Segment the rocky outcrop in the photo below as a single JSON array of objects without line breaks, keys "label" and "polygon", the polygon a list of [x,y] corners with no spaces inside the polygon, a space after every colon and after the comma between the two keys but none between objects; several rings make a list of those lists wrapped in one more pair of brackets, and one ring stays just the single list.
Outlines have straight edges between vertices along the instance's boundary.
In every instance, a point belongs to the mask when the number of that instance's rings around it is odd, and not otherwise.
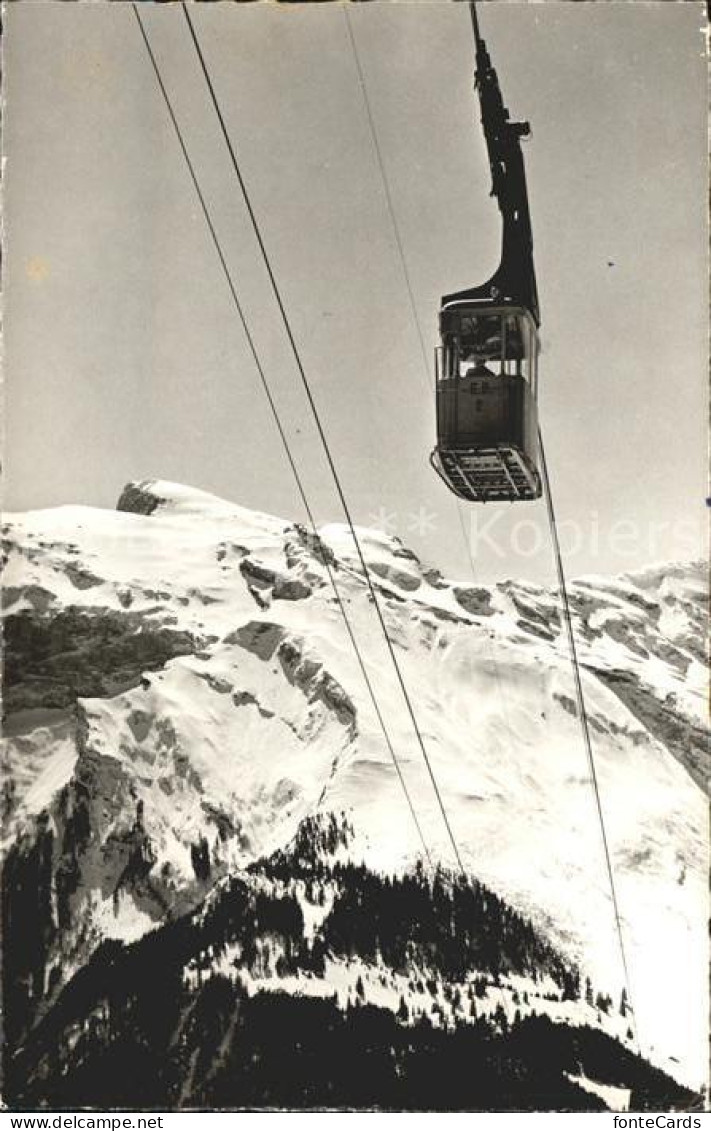
[{"label": "rocky outcrop", "polygon": [[189,633],[161,624],[159,619],[138,613],[107,608],[70,605],[63,609],[41,612],[26,610],[5,619],[5,710],[7,714],[38,707],[61,708],[75,703],[78,697],[112,696],[139,684],[144,672],[158,669],[174,656],[191,654],[200,647],[200,642]]},{"label": "rocky outcrop", "polygon": [[469,614],[479,616],[489,616],[493,614],[490,591],[483,588],[456,586],[453,590],[455,598],[460,606]]},{"label": "rocky outcrop", "polygon": [[708,731],[691,720],[679,711],[673,693],[661,701],[654,690],[626,672],[617,670],[601,670],[596,672],[598,677],[625,705],[647,730],[671,751],[701,789],[706,793],[711,793],[711,750]]},{"label": "rocky outcrop", "polygon": [[117,503],[117,510],[134,514],[147,516],[153,514],[156,509],[165,503],[166,499],[155,492],[150,481],[132,482],[127,484],[122,491]]}]

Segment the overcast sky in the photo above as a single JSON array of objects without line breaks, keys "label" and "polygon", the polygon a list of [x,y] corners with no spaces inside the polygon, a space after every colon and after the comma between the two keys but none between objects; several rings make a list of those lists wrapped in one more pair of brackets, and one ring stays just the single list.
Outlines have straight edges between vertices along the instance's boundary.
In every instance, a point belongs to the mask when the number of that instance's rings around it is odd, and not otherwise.
[{"label": "overcast sky", "polygon": [[[150,477],[179,480],[289,519],[303,519],[301,506],[129,3],[62,4],[53,2],[7,5],[6,78],[6,509],[15,510],[75,502],[112,507],[127,479]],[[512,116],[533,123],[526,153],[542,316],[541,415],[557,508],[567,526],[571,572],[605,572],[702,552],[706,486],[706,75],[702,3],[546,3],[483,4],[481,22]],[[434,404],[388,215],[342,5],[194,5],[195,23],[354,516],[361,525],[389,524],[413,549],[454,577],[469,573],[456,505],[427,463],[434,440]],[[428,354],[434,349],[440,295],[485,281],[498,262],[500,230],[472,88],[473,50],[467,6],[440,1],[349,6]],[[144,3],[141,9],[319,522],[342,519],[180,8]],[[479,578],[552,576],[542,503],[464,508]]]}]

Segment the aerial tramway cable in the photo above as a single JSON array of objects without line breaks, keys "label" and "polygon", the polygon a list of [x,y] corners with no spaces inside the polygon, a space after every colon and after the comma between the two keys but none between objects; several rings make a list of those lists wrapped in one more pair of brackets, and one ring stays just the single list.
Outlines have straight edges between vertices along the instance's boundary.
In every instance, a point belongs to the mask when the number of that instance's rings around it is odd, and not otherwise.
[{"label": "aerial tramway cable", "polygon": [[[422,361],[423,375],[428,392],[432,391],[434,384],[420,320],[417,310],[413,287],[386,167],[379,141],[375,118],[368,93],[366,80],[347,4],[343,11],[372,142],[402,273],[408,298],[412,322],[415,329]],[[491,659],[498,696],[500,700],[506,728],[510,734],[512,729],[508,715],[493,639],[484,633],[485,647]],[[464,505],[461,499],[453,495],[461,535],[472,581],[476,582],[476,571],[464,517]],[[472,18],[476,20],[475,13]]]},{"label": "aerial tramway cable", "polygon": [[[574,677],[577,706],[596,804],[620,950],[628,1003],[633,1020],[635,1042],[639,1050],[637,1025],[633,1007],[629,973],[611,857],[606,831],[593,750],[589,729],[568,598],[551,491],[540,429],[538,435],[544,488],[552,545],[557,569],[558,583]],[[408,296],[411,313],[419,344],[427,383],[430,387],[427,354],[395,208],[368,93],[366,80],[349,14],[344,7],[344,15],[378,167]],[[471,550],[466,534],[460,500],[456,498],[457,512],[473,578],[475,573]],[[470,0],[469,6],[476,48],[483,47],[477,15],[475,0]],[[499,681],[498,665],[492,651],[492,661],[505,715],[505,701]]]},{"label": "aerial tramway cable", "polygon": [[385,196],[394,237],[397,247],[414,323],[416,328],[424,365],[425,380],[429,392],[432,385],[426,347],[417,314],[413,289],[400,231],[397,221],[389,183],[376,129],[364,74],[348,10],[348,5],[343,5],[343,12],[357,72],[361,93]]},{"label": "aerial tramway cable", "polygon": [[469,7],[475,41],[475,45],[478,47],[482,41],[478,20],[476,5],[476,0],[470,0]]},{"label": "aerial tramway cable", "polygon": [[[502,260],[499,270],[488,284],[456,296],[447,296],[443,303],[459,298],[470,302],[473,310],[486,304],[485,294],[492,282],[510,288],[512,301],[523,302],[538,327],[540,321],[533,255],[533,244],[525,181],[525,169],[517,140],[529,132],[528,123],[511,123],[501,97],[497,79],[480,32],[475,0],[470,0],[469,5],[477,59],[477,82],[482,110],[482,122],[492,171],[492,191],[498,198],[503,220]],[[542,484],[556,567],[560,597],[574,680],[577,708],[596,806],[620,952],[624,982],[632,1020],[635,1044],[640,1051],[637,1020],[633,1007],[629,972],[611,854],[608,841],[578,659],[571,613],[541,430],[537,424],[536,435]],[[508,146],[502,145],[510,134]]]},{"label": "aerial tramway cable", "polygon": [[[194,187],[237,313],[251,353],[305,511],[314,534],[318,538],[318,529],[285,432],[253,339],[251,334],[228,266],[194,168],[189,155],[157,62],[136,4],[132,3],[132,7],[160,90],[165,103]],[[433,867],[432,858],[418,818],[376,696],[335,579],[332,567],[324,555],[323,563],[326,570],[342,616],[390,755],[393,763],[428,864]]]},{"label": "aerial tramway cable", "polygon": [[260,229],[219,104],[214,86],[186,4],[182,1],[181,6],[209,92],[264,262],[274,295],[320,440],[355,548],[396,675],[399,686],[413,727],[457,865],[464,878],[468,877],[461,856],[406,685],[385,621],[378,597],[363,552],[317,407]]},{"label": "aerial tramway cable", "polygon": [[[428,392],[432,390],[433,384],[430,373],[430,364],[414,296],[414,291],[385,165],[379,141],[373,113],[368,94],[366,81],[347,5],[343,5],[343,11],[358,77],[360,89],[379,170],[384,194],[408,297],[413,324],[415,328],[423,364],[423,373]],[[474,568],[460,500],[455,499],[460,526],[473,573]]]},{"label": "aerial tramway cable", "polygon": [[[533,245],[525,182],[525,169],[517,145],[508,149],[501,149],[501,140],[509,130],[514,138],[525,136],[529,130],[528,123],[510,123],[479,27],[475,0],[470,0],[469,5],[477,58],[477,83],[480,87],[483,126],[492,170],[492,192],[498,197],[502,211],[504,232],[501,265],[494,279],[498,277],[511,287],[518,301],[523,298],[537,325],[540,321],[533,255]],[[575,638],[541,429],[537,425],[536,434],[542,484],[556,567],[561,605],[572,666],[578,713],[596,806],[620,952],[624,982],[631,1015],[634,1023],[634,1039],[639,1051],[640,1046],[636,1016],[633,1008],[629,972],[611,854],[608,841],[576,647]],[[468,293],[467,297],[481,302],[486,285]],[[486,101],[481,85],[489,88]],[[507,247],[507,221],[511,238]],[[514,202],[514,212],[509,211]]]},{"label": "aerial tramway cable", "polygon": [[577,708],[596,806],[611,896],[629,1009],[633,1020],[635,1042],[640,1052],[640,1044],[636,1016],[633,1005],[629,972],[611,854],[607,834],[583,689],[563,562],[558,533],[552,493],[548,473],[542,434],[539,427],[538,435],[544,493],[554,555],[561,603],[574,680]]}]

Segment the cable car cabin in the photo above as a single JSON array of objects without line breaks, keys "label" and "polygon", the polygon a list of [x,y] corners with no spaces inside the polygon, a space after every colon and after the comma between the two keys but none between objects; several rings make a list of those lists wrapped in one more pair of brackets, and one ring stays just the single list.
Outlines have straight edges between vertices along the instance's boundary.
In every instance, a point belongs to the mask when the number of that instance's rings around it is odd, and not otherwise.
[{"label": "cable car cabin", "polygon": [[537,499],[541,494],[541,483],[537,467],[537,412],[536,408],[538,340],[535,322],[527,309],[515,306],[495,306],[491,301],[461,300],[443,304],[440,315],[441,344],[436,351],[437,445],[430,462],[449,488],[464,501],[509,501]]}]

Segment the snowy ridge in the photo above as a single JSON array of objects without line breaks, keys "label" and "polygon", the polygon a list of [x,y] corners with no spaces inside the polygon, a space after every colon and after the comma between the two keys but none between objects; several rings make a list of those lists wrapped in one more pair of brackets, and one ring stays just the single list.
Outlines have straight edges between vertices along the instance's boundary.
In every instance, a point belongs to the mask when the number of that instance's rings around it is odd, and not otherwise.
[{"label": "snowy ridge", "polygon": [[[157,481],[128,485],[115,512],[71,506],[8,517],[5,551],[7,838],[24,860],[44,836],[50,853],[52,941],[44,958],[48,1002],[103,938],[136,939],[148,928],[198,905],[222,877],[288,844],[308,815],[347,812],[355,830],[348,857],[382,873],[413,867],[421,849],[323,563],[330,560],[431,852],[451,867],[451,850],[347,528],[330,525],[316,538],[302,528],[189,488]],[[574,690],[555,595],[531,584],[451,582],[421,564],[396,538],[361,529],[360,539],[466,867],[480,880],[519,909],[617,1001],[623,980],[588,773],[574,709]],[[704,568],[698,563],[654,568],[619,578],[583,577],[570,590],[609,839],[612,847],[639,1032],[647,1056],[696,1088],[706,1074],[706,865],[709,839],[703,786],[708,782]]]}]

